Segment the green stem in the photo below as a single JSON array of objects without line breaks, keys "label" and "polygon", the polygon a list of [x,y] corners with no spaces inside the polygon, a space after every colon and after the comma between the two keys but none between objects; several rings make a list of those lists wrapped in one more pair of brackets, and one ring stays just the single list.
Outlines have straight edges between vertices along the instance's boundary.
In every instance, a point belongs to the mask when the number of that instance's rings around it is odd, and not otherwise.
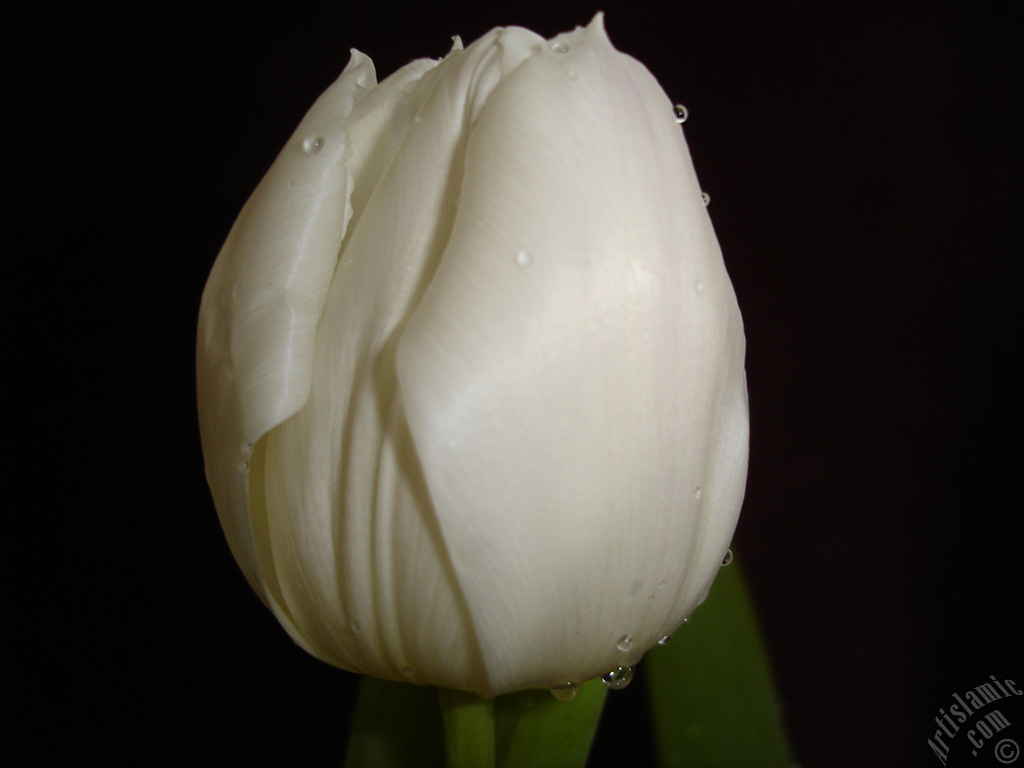
[{"label": "green stem", "polygon": [[437,768],[443,764],[443,752],[442,719],[436,695],[430,687],[385,681],[366,676],[361,681],[358,700],[351,727],[344,768],[401,768],[405,766],[420,766],[424,768]]},{"label": "green stem", "polygon": [[548,690],[535,690],[510,694],[500,697],[497,702],[499,768],[584,768],[599,721],[608,689],[600,680],[591,680],[581,685],[576,696],[570,701],[556,700]]},{"label": "green stem", "polygon": [[442,688],[438,689],[444,725],[446,761],[447,768],[495,768],[495,741],[494,700],[483,700],[476,694]]}]

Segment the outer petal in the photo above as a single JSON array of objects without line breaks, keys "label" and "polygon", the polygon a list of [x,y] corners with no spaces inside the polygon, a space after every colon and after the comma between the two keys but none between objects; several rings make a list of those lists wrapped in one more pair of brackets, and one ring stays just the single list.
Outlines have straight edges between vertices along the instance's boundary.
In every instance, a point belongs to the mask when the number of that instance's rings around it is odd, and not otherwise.
[{"label": "outer petal", "polygon": [[353,142],[352,164],[362,163],[352,196],[355,211],[317,332],[310,399],[297,414],[269,433],[259,446],[265,449],[265,506],[261,528],[266,531],[259,558],[270,589],[284,607],[298,634],[317,656],[334,664],[383,677],[482,689],[487,686],[465,601],[453,572],[395,393],[394,357],[397,337],[432,276],[447,242],[456,211],[467,139],[493,88],[545,44],[542,39],[524,30],[495,30],[463,51],[455,51],[408,92],[394,92],[384,100],[386,114],[369,108],[377,93],[368,95],[353,111],[349,129]]},{"label": "outer petal", "polygon": [[[353,175],[346,164],[353,145],[345,129],[351,112],[377,83],[371,60],[354,50],[348,65],[339,78],[314,104],[240,213],[214,265],[201,303],[197,350],[198,408],[207,476],[228,542],[248,581],[291,632],[293,627],[266,589],[259,565],[250,507],[250,468],[258,470],[253,449],[263,434],[295,413],[309,397],[316,331],[350,218]],[[431,63],[416,62],[403,70],[403,78],[418,77]]]},{"label": "outer petal", "polygon": [[[747,420],[741,319],[687,151],[666,96],[643,65],[613,50],[597,17],[589,28],[564,36],[513,72],[492,91],[467,148],[459,212],[442,260],[398,347],[398,378],[402,401],[444,539],[476,629],[491,693],[585,679],[632,661],[681,622],[704,597],[732,535],[741,502],[746,471]],[[625,634],[633,641],[627,652],[616,647]]]}]

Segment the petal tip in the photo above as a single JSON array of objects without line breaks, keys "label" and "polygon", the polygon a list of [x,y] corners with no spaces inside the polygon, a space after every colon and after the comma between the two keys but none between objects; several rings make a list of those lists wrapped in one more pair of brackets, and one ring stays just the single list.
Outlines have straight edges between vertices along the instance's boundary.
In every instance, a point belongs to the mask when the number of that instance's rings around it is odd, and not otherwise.
[{"label": "petal tip", "polygon": [[364,87],[376,85],[377,80],[375,67],[371,58],[357,49],[351,47],[350,52],[350,59],[342,72],[342,76],[354,73],[355,81],[357,85]]}]

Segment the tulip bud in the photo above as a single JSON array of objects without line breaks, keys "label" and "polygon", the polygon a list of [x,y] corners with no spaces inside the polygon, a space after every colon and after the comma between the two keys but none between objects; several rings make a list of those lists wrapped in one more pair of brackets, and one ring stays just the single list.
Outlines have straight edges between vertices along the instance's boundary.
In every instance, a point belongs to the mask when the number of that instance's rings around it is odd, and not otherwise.
[{"label": "tulip bud", "polygon": [[672,104],[644,66],[610,46],[599,14],[589,26],[547,41],[523,28],[496,29],[440,61],[416,60],[377,85],[371,60],[355,51],[342,75],[315,103],[241,212],[211,272],[200,311],[197,360],[200,421],[207,476],[230,548],[252,586],[298,644],[328,664],[379,677],[494,694],[582,681],[634,663],[704,600],[730,542],[745,489],[748,426],[741,317]]}]

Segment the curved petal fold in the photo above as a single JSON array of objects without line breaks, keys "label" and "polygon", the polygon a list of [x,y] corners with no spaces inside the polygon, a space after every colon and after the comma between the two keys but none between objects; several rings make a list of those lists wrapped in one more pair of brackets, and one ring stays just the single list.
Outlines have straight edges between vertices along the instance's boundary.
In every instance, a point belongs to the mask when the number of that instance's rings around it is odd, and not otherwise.
[{"label": "curved petal fold", "polygon": [[248,513],[248,472],[250,455],[257,438],[299,409],[309,395],[315,332],[348,221],[351,180],[344,162],[350,145],[345,130],[346,119],[361,96],[376,83],[372,61],[355,50],[343,74],[315,103],[243,208],[215,262],[201,301],[197,349],[198,407],[207,475],[229,544],[253,587],[263,596]]},{"label": "curved petal fold", "polygon": [[478,634],[491,690],[496,692],[587,679],[634,661],[699,604],[728,545],[738,515],[746,469],[746,419],[742,323],[685,144],[667,98],[646,68],[611,48],[598,19],[589,29],[562,36],[502,81],[489,97],[467,147],[459,213],[441,263],[399,343],[398,375],[403,403],[434,508]]},{"label": "curved petal fold", "polygon": [[395,392],[394,356],[397,339],[442,257],[457,209],[465,147],[477,115],[492,89],[542,45],[544,40],[524,30],[496,30],[464,50],[458,49],[408,87],[396,88],[389,78],[356,105],[350,118],[353,215],[317,329],[310,396],[298,412],[266,435],[265,484],[266,547],[261,548],[261,571],[302,638],[330,663],[388,678],[479,688],[486,679],[460,586],[452,570]]}]

